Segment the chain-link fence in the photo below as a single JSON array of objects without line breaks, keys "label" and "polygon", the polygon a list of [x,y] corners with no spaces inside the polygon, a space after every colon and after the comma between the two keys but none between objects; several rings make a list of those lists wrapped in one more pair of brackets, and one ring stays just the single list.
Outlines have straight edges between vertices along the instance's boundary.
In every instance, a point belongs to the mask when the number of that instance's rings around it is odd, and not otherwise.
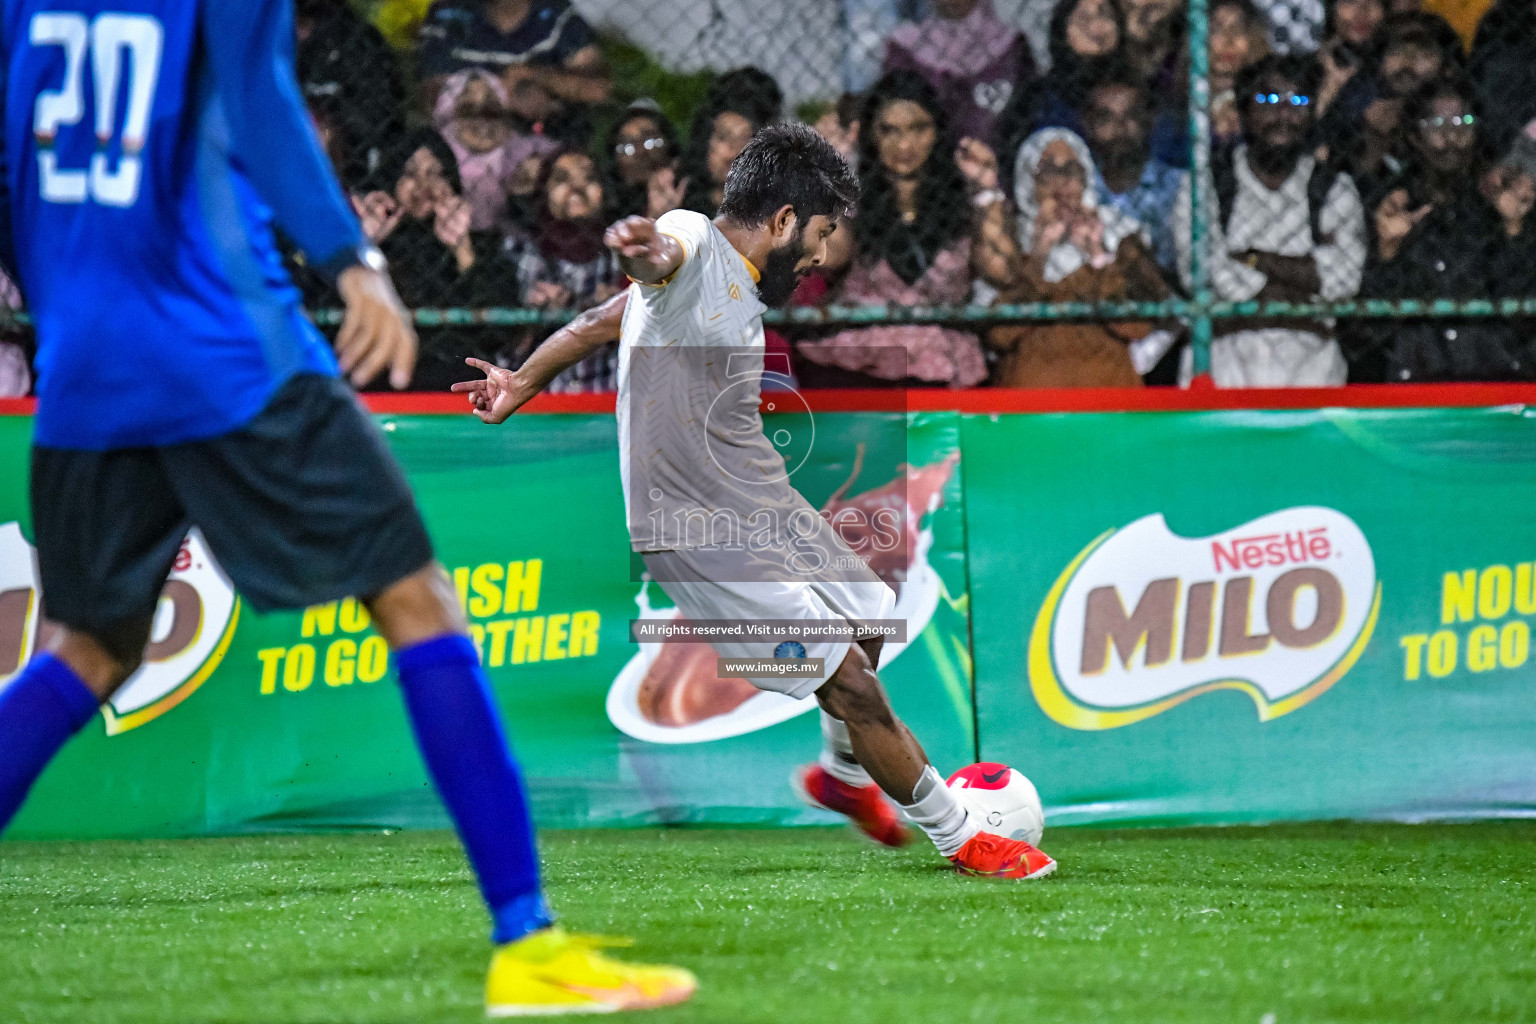
[{"label": "chain-link fence", "polygon": [[[297,0],[298,72],[318,129],[368,233],[389,256],[402,297],[417,310],[425,347],[415,386],[431,391],[463,376],[466,355],[514,366],[553,328],[625,284],[600,238],[614,218],[683,208],[714,214],[730,162],[759,126],[790,116],[812,124],[855,165],[862,190],[857,214],[836,233],[829,260],[771,320],[770,347],[787,353],[802,386],[1101,386],[1175,383],[1208,371],[1220,386],[1314,386],[1361,382],[1536,379],[1536,2],[1527,0],[1144,0],[690,0],[645,4],[597,0]],[[337,295],[293,253],[289,267],[319,323],[335,324]],[[561,391],[611,391],[616,359],[610,350],[561,377]],[[905,367],[867,353],[905,350]]]}]

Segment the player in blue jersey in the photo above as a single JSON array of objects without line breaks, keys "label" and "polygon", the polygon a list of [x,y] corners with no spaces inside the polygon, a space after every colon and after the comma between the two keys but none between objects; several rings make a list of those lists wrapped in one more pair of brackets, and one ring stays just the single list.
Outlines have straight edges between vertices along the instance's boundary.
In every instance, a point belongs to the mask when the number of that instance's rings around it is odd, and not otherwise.
[{"label": "player in blue jersey", "polygon": [[[454,591],[438,562],[403,475],[337,371],[362,385],[386,369],[397,388],[410,380],[417,342],[377,251],[367,246],[309,127],[294,75],[291,0],[1,0],[0,65],[4,91],[0,257],[22,286],[38,330],[38,400],[31,479],[33,521],[45,612],[64,629],[0,694],[0,830],[9,822],[50,759],[139,665],[165,578],[188,529],[195,526],[246,599],[259,609],[294,608],[359,594],[391,647],[418,746],[466,848],[495,925],[486,1008],[494,1015],[601,1011],[667,1004],[687,998],[696,984],[685,970],[619,963],[555,926],[542,893],[524,789]],[[304,313],[277,256],[274,223],[336,281],[347,308],[334,356]]]}]

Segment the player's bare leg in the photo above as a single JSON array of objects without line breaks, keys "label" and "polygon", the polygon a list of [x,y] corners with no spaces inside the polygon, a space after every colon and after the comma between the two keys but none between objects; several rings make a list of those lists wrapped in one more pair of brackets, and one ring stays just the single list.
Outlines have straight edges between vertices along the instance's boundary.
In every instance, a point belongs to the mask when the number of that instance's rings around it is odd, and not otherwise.
[{"label": "player's bare leg", "polygon": [[366,602],[376,630],[394,650],[400,650],[445,634],[467,634],[467,624],[450,581],[440,564],[433,563],[400,581]]},{"label": "player's bare leg", "polygon": [[845,724],[856,760],[884,792],[900,803],[907,803],[929,763],[928,757],[915,737],[894,712],[874,669],[881,641],[871,640],[851,645],[841,665],[817,694],[821,706],[829,715]]},{"label": "player's bare leg", "polygon": [[150,638],[152,621],[127,624],[110,636],[99,639],[85,632],[67,628],[61,629],[50,642],[49,652],[66,664],[93,693],[99,705],[109,699],[137,669],[142,659],[142,653]]},{"label": "player's bare leg", "polygon": [[896,715],[876,673],[880,640],[852,644],[837,671],[817,693],[824,712],[845,724],[855,758],[884,793],[899,805],[906,816],[929,836],[938,850],[965,873],[1007,878],[1037,878],[1052,873],[1056,862],[1029,844],[984,833],[945,784],[913,734]]},{"label": "player's bare leg", "polygon": [[[890,710],[868,687],[868,679],[861,676],[853,686],[828,684],[823,687],[821,718],[823,748],[819,761],[797,768],[791,783],[807,803],[845,815],[862,834],[883,845],[900,848],[910,841],[910,831],[882,789],[862,765],[844,716],[858,713],[877,722],[880,729],[896,733],[894,742],[896,787],[909,794],[915,784],[908,784],[914,759],[919,766],[928,760],[915,739]],[[878,663],[881,639],[865,641],[863,649],[870,665]],[[864,667],[847,658],[844,665],[851,671],[862,672]],[[829,702],[837,706],[837,716],[827,708]],[[865,757],[879,756],[866,751]]]}]

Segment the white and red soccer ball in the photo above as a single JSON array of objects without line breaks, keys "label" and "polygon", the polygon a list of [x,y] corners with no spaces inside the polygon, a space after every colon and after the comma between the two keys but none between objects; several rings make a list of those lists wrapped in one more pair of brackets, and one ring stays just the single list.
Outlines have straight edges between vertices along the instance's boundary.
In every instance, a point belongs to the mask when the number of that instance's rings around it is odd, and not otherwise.
[{"label": "white and red soccer ball", "polygon": [[1035,787],[1022,773],[1004,764],[983,762],[959,770],[949,777],[948,786],[985,831],[1011,839],[1021,840],[1037,846],[1043,836],[1044,822],[1043,807]]}]

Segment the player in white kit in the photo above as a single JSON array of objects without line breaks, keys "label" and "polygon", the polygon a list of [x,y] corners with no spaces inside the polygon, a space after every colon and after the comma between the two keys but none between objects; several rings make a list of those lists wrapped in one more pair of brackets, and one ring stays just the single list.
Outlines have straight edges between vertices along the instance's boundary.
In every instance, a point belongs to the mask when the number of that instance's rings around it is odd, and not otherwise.
[{"label": "player in white kit", "polygon": [[844,627],[844,635],[790,642],[741,636],[712,642],[721,657],[822,662],[817,675],[744,674],[760,687],[803,697],[814,693],[823,711],[822,759],[797,774],[797,786],[812,802],[849,815],[869,835],[892,846],[905,842],[905,830],[882,792],[964,873],[1004,878],[1040,878],[1054,871],[1055,861],[1028,843],[983,832],[947,787],[912,734],[895,714],[876,674],[881,645],[880,622],[892,618],[895,595],[791,484],[782,456],[765,436],[759,411],[764,345],[762,312],[787,301],[802,277],[823,263],[838,218],[851,212],[858,186],[846,163],[820,136],[803,125],[781,124],[762,129],[731,166],[718,218],[678,210],[653,221],[633,216],[610,227],[606,239],[633,283],[626,297],[582,316],[546,341],[517,372],[470,360],[487,378],[458,385],[485,422],[501,422],[564,369],[612,338],[613,319],[622,307],[618,416],[621,463],[631,544],[654,579],[690,622],[831,624]]}]

